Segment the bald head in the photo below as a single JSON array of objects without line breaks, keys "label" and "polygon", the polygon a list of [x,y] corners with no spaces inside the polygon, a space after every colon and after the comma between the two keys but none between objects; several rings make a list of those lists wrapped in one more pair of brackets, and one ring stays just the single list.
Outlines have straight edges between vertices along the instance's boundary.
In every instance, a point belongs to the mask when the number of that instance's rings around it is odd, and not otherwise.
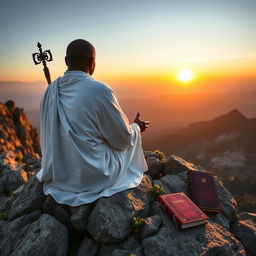
[{"label": "bald head", "polygon": [[96,54],[94,46],[89,42],[85,40],[81,39],[79,39],[72,41],[67,47],[65,60],[68,67],[68,70],[80,70],[92,74],[94,70],[95,66],[95,56]]}]

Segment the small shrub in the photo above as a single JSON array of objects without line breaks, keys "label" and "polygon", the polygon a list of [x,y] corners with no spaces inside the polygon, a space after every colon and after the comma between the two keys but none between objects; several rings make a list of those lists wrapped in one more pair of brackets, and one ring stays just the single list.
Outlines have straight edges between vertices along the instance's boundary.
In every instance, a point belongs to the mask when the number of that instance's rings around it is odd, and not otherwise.
[{"label": "small shrub", "polygon": [[164,190],[162,186],[160,185],[153,185],[150,191],[154,197],[155,198],[164,193]]},{"label": "small shrub", "polygon": [[155,150],[154,152],[158,155],[159,160],[162,161],[166,158],[165,157],[164,153],[159,150]]},{"label": "small shrub", "polygon": [[141,230],[145,223],[145,219],[141,217],[137,216],[133,216],[131,220],[131,225],[134,232],[137,233]]}]

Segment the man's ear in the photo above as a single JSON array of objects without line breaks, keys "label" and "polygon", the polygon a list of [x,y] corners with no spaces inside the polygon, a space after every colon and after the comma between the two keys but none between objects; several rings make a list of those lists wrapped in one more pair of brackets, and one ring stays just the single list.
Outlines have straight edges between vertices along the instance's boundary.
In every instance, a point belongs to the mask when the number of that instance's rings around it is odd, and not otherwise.
[{"label": "man's ear", "polygon": [[67,56],[65,56],[65,61],[67,67],[68,65]]},{"label": "man's ear", "polygon": [[93,57],[89,59],[89,64],[88,62],[89,66],[88,64],[89,71],[89,73],[91,76],[94,72],[95,66],[95,57]]}]

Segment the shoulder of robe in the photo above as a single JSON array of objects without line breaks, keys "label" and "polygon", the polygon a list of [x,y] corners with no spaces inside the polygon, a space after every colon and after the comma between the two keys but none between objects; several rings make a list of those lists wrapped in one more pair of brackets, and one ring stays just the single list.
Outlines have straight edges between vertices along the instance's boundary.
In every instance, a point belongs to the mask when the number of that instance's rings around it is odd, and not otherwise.
[{"label": "shoulder of robe", "polygon": [[99,96],[102,97],[106,97],[114,93],[113,92],[113,91],[107,84],[97,80],[93,79],[91,80],[92,86],[92,88],[95,93]]}]

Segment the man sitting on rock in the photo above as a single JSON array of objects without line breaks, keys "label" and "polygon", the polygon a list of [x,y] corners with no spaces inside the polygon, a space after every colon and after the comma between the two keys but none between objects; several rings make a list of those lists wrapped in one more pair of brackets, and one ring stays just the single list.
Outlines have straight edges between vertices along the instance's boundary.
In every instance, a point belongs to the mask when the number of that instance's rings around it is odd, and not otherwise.
[{"label": "man sitting on rock", "polygon": [[133,124],[129,125],[128,120],[119,105],[114,93],[107,85],[92,78],[95,66],[95,48],[87,41],[79,39],[70,43],[67,48],[65,60],[68,68],[63,77],[58,78],[48,86],[41,100],[40,107],[40,131],[42,155],[42,167],[37,176],[38,180],[44,183],[44,193],[53,197],[58,203],[76,206],[92,202],[101,197],[108,197],[118,192],[138,186],[147,168],[141,145],[141,133],[147,128],[149,123],[140,120],[138,113]]}]

